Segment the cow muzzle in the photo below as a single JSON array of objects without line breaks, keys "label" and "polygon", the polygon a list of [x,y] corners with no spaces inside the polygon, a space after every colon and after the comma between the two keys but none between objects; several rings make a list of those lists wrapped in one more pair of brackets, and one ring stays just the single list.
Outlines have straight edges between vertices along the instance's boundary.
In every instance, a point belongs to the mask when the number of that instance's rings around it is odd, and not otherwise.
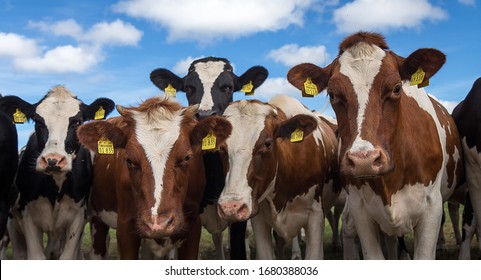
[{"label": "cow muzzle", "polygon": [[150,221],[146,222],[147,229],[145,233],[146,237],[151,238],[161,238],[170,236],[179,231],[182,227],[182,223],[183,217],[182,217],[174,212],[169,212],[164,214],[159,214],[151,216]]},{"label": "cow muzzle", "polygon": [[42,155],[38,161],[37,168],[37,170],[45,173],[50,174],[58,173],[63,171],[67,171],[66,169],[68,166],[68,162],[67,158],[63,155],[59,154],[45,154],[47,155]]},{"label": "cow muzzle", "polygon": [[341,162],[341,173],[345,175],[354,177],[355,178],[365,178],[376,177],[381,176],[389,172],[393,169],[393,165],[389,161],[388,157],[386,153],[383,149],[379,148],[374,148],[374,149],[358,151],[347,151],[344,156]]},{"label": "cow muzzle", "polygon": [[218,206],[218,213],[221,218],[227,221],[231,221],[235,222],[244,221],[250,218],[251,212],[248,207],[246,203],[239,201],[224,201],[226,202],[219,203]]}]

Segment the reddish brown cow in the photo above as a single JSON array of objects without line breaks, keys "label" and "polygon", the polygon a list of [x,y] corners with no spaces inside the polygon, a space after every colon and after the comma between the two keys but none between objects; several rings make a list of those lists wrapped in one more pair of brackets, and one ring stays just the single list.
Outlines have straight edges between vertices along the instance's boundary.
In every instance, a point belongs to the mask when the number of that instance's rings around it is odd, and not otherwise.
[{"label": "reddish brown cow", "polygon": [[[117,229],[117,240],[120,259],[137,259],[139,255],[139,248],[142,238],[146,240],[145,244],[159,257],[163,257],[172,249],[179,248],[178,257],[182,259],[197,259],[201,225],[199,214],[200,204],[205,185],[205,177],[200,145],[203,138],[191,138],[190,133],[195,130],[197,135],[207,135],[211,130],[221,140],[230,133],[230,124],[219,117],[212,117],[199,122],[194,117],[196,111],[192,108],[183,108],[175,101],[163,96],[148,99],[138,107],[125,108],[116,106],[121,116],[102,122],[91,122],[79,128],[78,135],[81,143],[96,152],[99,140],[109,139],[115,147],[114,155],[96,155],[94,163],[94,179],[92,197],[92,203],[95,219]],[[99,228],[93,227],[94,232]]]},{"label": "reddish brown cow", "polygon": [[346,189],[348,193],[347,203],[361,242],[365,259],[384,259],[380,244],[380,231],[394,237],[403,235],[413,230],[415,242],[414,259],[435,259],[436,243],[442,216],[442,202],[450,196],[462,175],[461,143],[454,121],[440,103],[426,93],[424,89],[409,83],[425,82],[435,74],[445,62],[445,55],[436,49],[419,49],[405,58],[398,55],[389,49],[382,34],[360,32],[346,38],[340,45],[339,55],[332,63],[324,68],[311,64],[300,64],[289,71],[288,80],[299,89],[305,91],[305,83],[310,79],[319,91],[326,89],[337,118],[341,140],[340,151],[341,171],[347,182]]},{"label": "reddish brown cow", "polygon": [[[222,144],[221,153],[228,158],[228,170],[226,174],[226,185],[218,201],[218,212],[222,218],[234,221],[241,221],[251,218],[256,242],[257,259],[273,259],[272,228],[285,241],[291,241],[303,227],[306,231],[306,259],[323,259],[323,251],[324,213],[332,207],[340,191],[338,176],[337,151],[338,143],[333,130],[325,120],[320,118],[305,107],[297,100],[288,96],[278,95],[267,104],[255,100],[235,102],[228,106],[223,115],[232,125],[232,135]],[[298,138],[291,136],[294,131],[304,134]]]}]

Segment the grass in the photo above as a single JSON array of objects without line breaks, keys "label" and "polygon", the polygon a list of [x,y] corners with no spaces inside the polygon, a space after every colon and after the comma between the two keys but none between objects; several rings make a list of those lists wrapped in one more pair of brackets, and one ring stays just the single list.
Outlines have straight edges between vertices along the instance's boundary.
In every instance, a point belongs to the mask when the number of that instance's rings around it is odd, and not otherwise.
[{"label": "grass", "polygon": [[[437,251],[437,259],[444,260],[455,260],[458,258],[459,248],[456,244],[451,223],[448,215],[444,227],[446,239],[446,251],[443,252]],[[199,252],[199,258],[206,260],[215,259],[216,257],[215,251],[211,236],[205,229],[203,229],[201,238]],[[342,260],[342,249],[333,248],[331,245],[332,233],[331,229],[326,221],[324,248],[325,259],[332,260]],[[116,243],[116,234],[115,230],[110,230],[110,236],[109,259],[117,259],[118,255]],[[88,224],[85,228],[82,247],[84,252],[87,253],[91,245],[89,227]],[[481,259],[481,253],[478,249],[476,238],[473,238],[471,245],[471,259]],[[248,234],[250,246],[250,258],[255,260],[255,241],[251,230]],[[413,238],[411,233],[406,236],[406,244],[411,255],[413,251]],[[225,231],[223,240],[225,256],[229,257],[228,246],[228,235]],[[291,249],[290,244],[285,247],[284,253],[287,258],[290,258],[291,254]],[[12,254],[11,243],[7,249],[7,258],[12,259]],[[300,243],[301,248],[304,252],[305,247],[305,243],[302,239]]]}]

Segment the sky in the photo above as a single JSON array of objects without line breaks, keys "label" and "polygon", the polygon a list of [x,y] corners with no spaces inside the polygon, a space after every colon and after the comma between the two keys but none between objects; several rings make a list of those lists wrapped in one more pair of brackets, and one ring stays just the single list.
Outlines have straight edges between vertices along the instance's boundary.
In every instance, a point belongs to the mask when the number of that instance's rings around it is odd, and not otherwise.
[{"label": "sky", "polygon": [[[4,95],[16,95],[31,103],[36,103],[54,86],[63,84],[87,104],[99,97],[107,97],[122,105],[137,105],[147,98],[163,93],[149,80],[150,72],[157,68],[167,68],[183,78],[192,60],[207,56],[225,57],[234,65],[234,72],[239,76],[252,66],[261,65],[269,70],[269,78],[255,92],[254,97],[245,97],[241,91],[235,94],[233,99],[255,98],[266,102],[275,94],[286,94],[297,98],[309,108],[334,116],[324,93],[312,98],[302,98],[300,92],[287,82],[286,75],[290,68],[300,63],[309,62],[325,67],[337,56],[339,43],[347,36],[358,31],[380,32],[384,35],[391,50],[405,57],[419,48],[437,48],[446,54],[447,62],[431,80],[426,90],[441,101],[450,110],[466,96],[475,80],[481,75],[481,2],[476,0],[358,0],[351,1],[287,0],[98,0],[68,1],[0,0],[0,93]],[[33,128],[33,124],[17,125],[20,147],[24,146]],[[185,95],[177,92],[180,104],[187,105]],[[115,111],[111,116],[119,115]]]}]

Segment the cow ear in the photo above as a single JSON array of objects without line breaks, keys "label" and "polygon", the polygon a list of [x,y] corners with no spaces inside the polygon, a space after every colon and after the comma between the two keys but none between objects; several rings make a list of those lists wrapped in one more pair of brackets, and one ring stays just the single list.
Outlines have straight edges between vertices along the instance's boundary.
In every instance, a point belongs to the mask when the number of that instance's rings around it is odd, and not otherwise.
[{"label": "cow ear", "polygon": [[314,64],[308,63],[304,63],[293,67],[289,70],[287,75],[287,79],[292,85],[298,89],[305,95],[305,82],[310,78],[311,82],[317,86],[317,91],[318,93],[322,91],[326,88],[331,75],[331,66],[325,67],[327,68],[322,68]]},{"label": "cow ear", "polygon": [[424,80],[425,81],[432,77],[442,67],[446,60],[445,54],[440,51],[436,49],[428,48],[423,48],[415,51],[406,58],[397,57],[400,65],[400,73],[402,80],[410,80],[412,75],[420,68],[425,72]]},{"label": "cow ear", "polygon": [[105,98],[98,98],[93,102],[89,105],[86,106],[84,110],[84,118],[85,120],[89,120],[96,119],[94,120],[104,119],[113,111],[115,104],[111,99]]},{"label": "cow ear", "polygon": [[156,69],[152,71],[150,75],[150,79],[153,83],[155,85],[160,89],[163,91],[170,85],[177,90],[183,90],[184,86],[184,84],[183,79],[177,76],[177,75],[166,69],[160,68],[161,69]]},{"label": "cow ear", "polygon": [[193,147],[200,147],[204,138],[211,132],[216,138],[216,146],[218,147],[222,145],[230,135],[232,131],[232,125],[224,117],[216,116],[212,116],[203,119],[195,126],[190,135],[190,142]]},{"label": "cow ear", "polygon": [[0,99],[0,111],[1,111],[5,112],[8,117],[12,118],[12,122],[13,120],[13,115],[17,112],[19,112],[17,110],[21,111],[27,118],[28,119],[32,119],[35,113],[36,105],[33,105],[16,96],[5,96],[1,98]]},{"label": "cow ear", "polygon": [[244,85],[248,85],[250,82],[252,85],[252,89],[250,92],[251,94],[254,93],[254,90],[264,83],[268,76],[268,70],[265,68],[261,66],[254,66],[249,69],[237,79],[236,87],[235,87],[234,91],[239,91]]},{"label": "cow ear", "polygon": [[276,132],[275,136],[276,138],[281,137],[281,138],[290,139],[293,132],[297,129],[303,132],[303,137],[305,137],[317,128],[318,124],[318,120],[311,116],[303,114],[298,114],[287,120],[282,122]]},{"label": "cow ear", "polygon": [[126,136],[121,129],[113,124],[106,121],[94,121],[83,124],[77,130],[77,135],[80,142],[82,144],[89,149],[97,153],[98,147],[98,140],[109,140],[113,143],[114,147],[121,148],[125,148],[127,140]]}]

